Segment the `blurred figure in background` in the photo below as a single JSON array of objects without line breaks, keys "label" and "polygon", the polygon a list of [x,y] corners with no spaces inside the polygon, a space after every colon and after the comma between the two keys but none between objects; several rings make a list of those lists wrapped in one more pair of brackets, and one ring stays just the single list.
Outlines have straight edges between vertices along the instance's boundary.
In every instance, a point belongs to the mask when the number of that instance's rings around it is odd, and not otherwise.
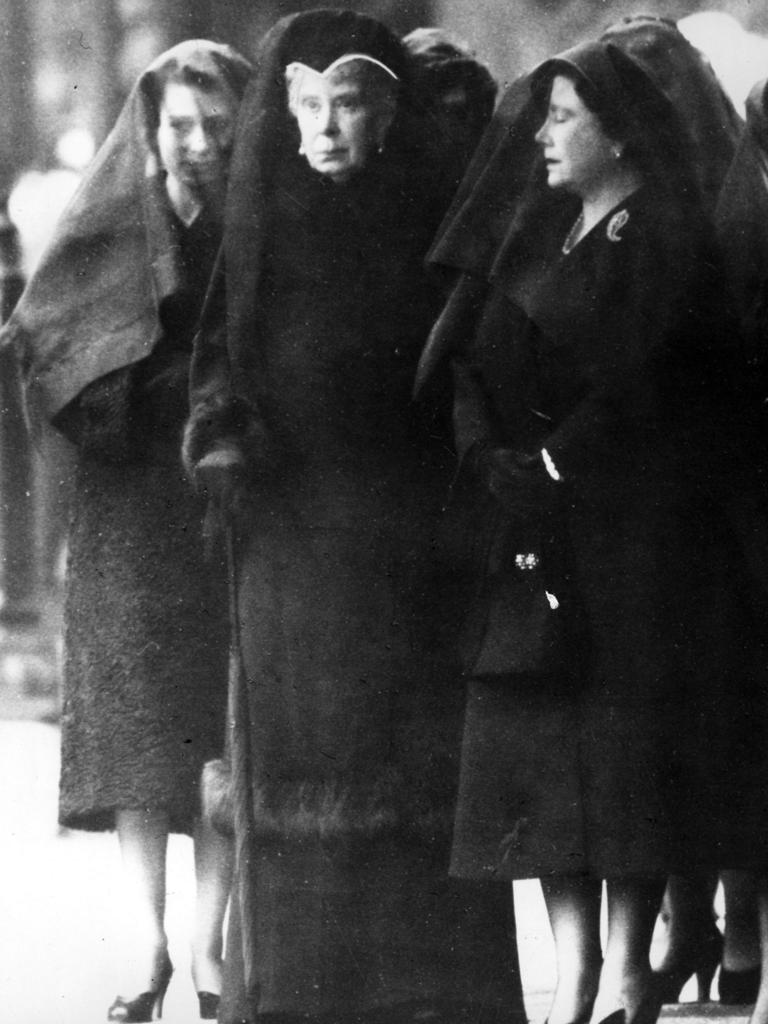
[{"label": "blurred figure in background", "polygon": [[[602,39],[613,42],[638,61],[672,103],[692,145],[697,179],[708,213],[714,215],[725,179],[743,135],[744,125],[733,98],[698,47],[699,35],[690,31],[699,17],[711,28],[719,28],[718,43],[721,52],[731,36],[724,30],[736,21],[724,15],[697,15],[676,24],[665,18],[641,15],[622,19],[604,31]],[[721,874],[725,903],[725,936],[716,927],[713,904],[718,878],[717,872],[704,872],[696,876],[673,875],[668,883],[661,915],[665,926],[664,941],[656,947],[655,967],[664,1002],[676,1002],[689,977],[697,976],[699,1000],[709,1000],[712,979],[719,965],[718,996],[723,1004],[752,1003],[759,983],[757,917],[754,883],[742,871],[730,870]],[[741,401],[749,405],[749,384],[744,373],[737,370],[734,375],[742,390]],[[748,356],[745,352],[742,364],[746,369]],[[708,56],[713,50],[702,47]]]},{"label": "blurred figure in background", "polygon": [[204,561],[201,540],[205,505],[189,486],[179,459],[181,430],[188,411],[188,376],[193,333],[221,234],[221,220],[237,107],[251,70],[246,60],[227,47],[198,39],[180,44],[158,58],[140,78],[61,221],[3,336],[17,351],[30,417],[39,428],[50,422],[77,446],[77,460],[67,576],[60,822],[71,829],[117,829],[124,867],[122,929],[128,954],[121,970],[121,992],[108,1011],[108,1020],[134,1024],[159,1017],[172,970],[164,925],[166,848],[169,830],[194,834],[198,893],[192,963],[202,1017],[215,1018],[221,980],[222,926],[230,882],[230,846],[199,814],[199,777],[203,762],[221,752],[224,744],[228,632],[225,564],[221,553]]},{"label": "blurred figure in background", "polygon": [[688,40],[674,22],[664,18],[640,15],[625,18],[607,28],[600,38],[604,41],[612,42],[635,60],[649,75],[673,106],[689,140],[697,183],[708,214],[713,214],[722,184],[743,130],[743,121],[722,84],[705,58]]},{"label": "blurred figure in background", "polygon": [[488,68],[465,45],[438,27],[417,28],[402,39],[413,60],[415,90],[427,116],[427,125],[434,133],[434,143],[449,179],[457,187],[493,114],[498,87]]},{"label": "blurred figure in background", "polygon": [[[743,400],[753,419],[752,444],[748,455],[764,491],[768,491],[768,347],[768,183],[765,175],[768,164],[768,82],[763,78],[752,87],[746,100],[746,127],[721,190],[716,220],[731,291],[742,332],[744,377]],[[719,985],[720,1001],[731,1003],[755,1003],[751,1019],[754,1024],[765,1024],[768,1020],[768,875],[765,856],[756,851],[751,872],[739,872],[724,878],[725,906],[725,940]],[[731,935],[731,915],[736,926]]]}]

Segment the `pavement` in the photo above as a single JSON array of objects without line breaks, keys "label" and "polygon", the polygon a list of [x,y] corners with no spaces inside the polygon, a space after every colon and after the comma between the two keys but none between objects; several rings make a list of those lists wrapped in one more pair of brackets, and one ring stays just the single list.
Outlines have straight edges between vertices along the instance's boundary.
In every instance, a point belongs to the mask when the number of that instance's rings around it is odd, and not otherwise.
[{"label": "pavement", "polygon": [[[44,602],[40,627],[0,627],[0,868],[0,1024],[101,1024],[118,989],[118,966],[130,952],[124,948],[113,911],[120,896],[120,860],[115,835],[64,831],[56,823],[59,753],[60,601],[54,596]],[[197,1020],[196,1001],[190,976],[189,957],[194,889],[192,846],[188,837],[171,836],[168,853],[167,931],[175,971],[165,1003],[165,1024],[191,1024]],[[514,883],[519,948],[527,1014],[532,1021],[544,1022],[555,981],[554,953],[539,883],[531,880]],[[664,1008],[663,1018],[685,1017],[685,1024],[716,1018],[724,1024],[746,1024],[747,1010],[723,1011],[717,1004],[690,1004]],[[693,980],[682,994],[684,999],[692,998]]]}]

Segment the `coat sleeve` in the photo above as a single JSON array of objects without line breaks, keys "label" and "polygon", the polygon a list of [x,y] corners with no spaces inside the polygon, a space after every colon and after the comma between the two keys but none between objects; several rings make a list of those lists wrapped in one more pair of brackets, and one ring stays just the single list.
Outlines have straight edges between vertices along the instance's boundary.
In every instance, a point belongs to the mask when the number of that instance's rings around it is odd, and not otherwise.
[{"label": "coat sleeve", "polygon": [[199,327],[195,337],[190,375],[190,414],[184,430],[182,455],[185,468],[192,479],[196,479],[205,460],[223,458],[241,468],[249,478],[261,470],[267,457],[267,433],[261,416],[254,404],[236,393],[227,344],[226,315],[226,283],[221,252],[216,263]]}]

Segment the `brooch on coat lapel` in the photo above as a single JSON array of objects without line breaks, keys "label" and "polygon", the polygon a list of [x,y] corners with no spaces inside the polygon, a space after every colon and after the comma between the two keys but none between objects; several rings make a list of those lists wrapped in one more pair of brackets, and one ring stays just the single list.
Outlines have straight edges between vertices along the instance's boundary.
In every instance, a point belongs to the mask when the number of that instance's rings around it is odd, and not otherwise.
[{"label": "brooch on coat lapel", "polygon": [[626,209],[622,209],[612,216],[606,228],[606,235],[611,242],[618,242],[622,240],[619,233],[629,221],[629,213]]}]

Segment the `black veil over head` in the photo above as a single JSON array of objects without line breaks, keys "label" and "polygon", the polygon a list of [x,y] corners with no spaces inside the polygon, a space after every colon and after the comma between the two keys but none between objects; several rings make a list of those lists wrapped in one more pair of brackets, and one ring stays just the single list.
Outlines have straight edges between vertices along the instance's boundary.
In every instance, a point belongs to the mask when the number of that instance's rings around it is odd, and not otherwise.
[{"label": "black veil over head", "polygon": [[[606,29],[600,40],[625,53],[645,72],[674,108],[684,150],[689,154],[705,210],[711,214],[743,128],[742,121],[708,62],[670,20],[641,14],[625,18]],[[537,151],[532,138],[543,114],[531,100],[531,72],[518,78],[505,92],[441,228],[433,252],[433,262],[483,276],[488,272],[525,188]]]},{"label": "black veil over head", "polygon": [[632,155],[645,175],[660,187],[678,194],[683,200],[700,200],[695,171],[695,156],[691,140],[673,104],[644,67],[611,41],[585,42],[543,62],[532,72],[515,82],[506,94],[483,143],[442,226],[429,257],[433,263],[489,278],[503,248],[507,247],[510,231],[525,213],[520,207],[539,202],[556,207],[562,205],[562,197],[547,198],[543,162],[533,136],[545,117],[549,86],[554,76],[562,71],[587,83],[592,105],[609,135],[615,131],[631,146]]},{"label": "black veil over head", "polygon": [[423,159],[424,146],[410,72],[410,59],[402,43],[386,26],[372,17],[347,10],[319,9],[283,17],[264,37],[256,61],[256,70],[243,101],[233,156],[226,211],[223,256],[218,262],[215,292],[210,295],[204,331],[221,321],[222,275],[226,276],[227,343],[233,360],[233,376],[237,383],[238,349],[251,344],[263,257],[271,232],[271,198],[284,177],[307,163],[298,153],[299,135],[295,121],[288,110],[285,70],[290,63],[301,62],[321,72],[341,57],[359,53],[384,64],[397,78],[397,109],[382,153],[370,157],[378,176],[400,191],[417,189],[414,180],[435,164],[431,158]]},{"label": "black veil over head", "polygon": [[534,104],[539,104],[539,118],[544,119],[551,84],[555,76],[562,74],[578,82],[580,92],[587,105],[597,116],[605,133],[623,146],[623,159],[638,169],[646,182],[673,194],[683,201],[700,201],[692,143],[671,101],[645,67],[610,41],[582,44],[542,63],[531,75],[531,93]]},{"label": "black veil over head", "polygon": [[673,196],[680,207],[699,212],[701,203],[690,140],[671,101],[641,65],[612,42],[602,40],[578,45],[548,60],[512,85],[503,100],[429,254],[430,263],[461,275],[445,309],[431,335],[420,366],[417,388],[458,339],[468,318],[481,306],[485,287],[491,283],[506,290],[514,299],[539,273],[552,248],[552,237],[563,238],[581,205],[575,196],[547,187],[544,161],[534,137],[544,118],[551,80],[562,71],[587,83],[591,101],[607,132],[617,131],[621,140],[631,144],[634,158],[650,183],[661,193]]},{"label": "black veil over head", "polygon": [[151,352],[160,334],[159,304],[180,286],[180,252],[171,226],[172,218],[157,150],[156,133],[164,84],[179,74],[192,82],[201,77],[242,97],[252,66],[231,47],[205,40],[188,40],[161,54],[142,74],[131,91],[116,122],[55,229],[51,243],[0,337],[3,344],[12,344],[20,361],[28,415],[34,426],[51,421],[65,430],[60,414],[87,385],[114,371],[139,361]]}]

